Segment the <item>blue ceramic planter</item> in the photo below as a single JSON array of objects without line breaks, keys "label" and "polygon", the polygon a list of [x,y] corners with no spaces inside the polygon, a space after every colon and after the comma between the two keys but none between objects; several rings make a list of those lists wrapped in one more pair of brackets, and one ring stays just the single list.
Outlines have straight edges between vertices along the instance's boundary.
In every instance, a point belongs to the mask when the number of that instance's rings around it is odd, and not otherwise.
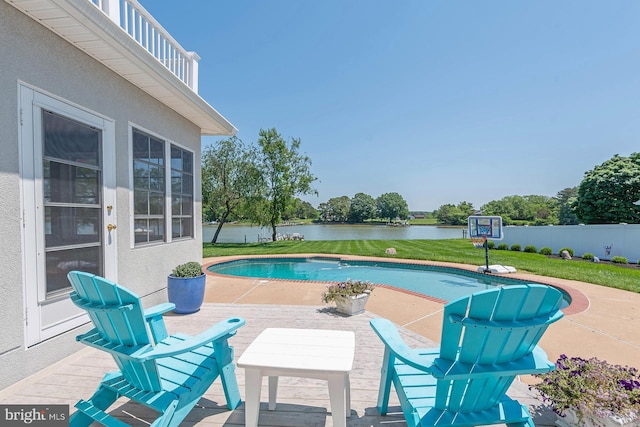
[{"label": "blue ceramic planter", "polygon": [[174,312],[180,314],[187,314],[197,312],[203,303],[206,279],[206,275],[204,273],[200,276],[189,278],[175,277],[172,275],[168,275],[168,300],[175,305]]}]

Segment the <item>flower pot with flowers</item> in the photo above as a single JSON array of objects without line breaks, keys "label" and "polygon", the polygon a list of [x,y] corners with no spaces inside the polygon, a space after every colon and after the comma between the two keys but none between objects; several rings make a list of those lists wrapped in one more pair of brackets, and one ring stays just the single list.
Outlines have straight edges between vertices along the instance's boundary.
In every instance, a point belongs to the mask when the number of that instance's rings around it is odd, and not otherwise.
[{"label": "flower pot with flowers", "polygon": [[326,303],[335,302],[338,312],[348,315],[353,315],[363,313],[365,308],[366,303],[373,289],[373,287],[370,282],[364,281],[347,279],[346,281],[327,286],[326,290],[322,295],[322,301]]},{"label": "flower pot with flowers", "polygon": [[531,387],[540,393],[544,402],[550,404],[552,409],[558,414],[557,427],[621,427],[640,427],[640,375],[638,369],[632,367],[609,364],[596,358],[586,359],[561,355],[557,361],[555,370],[541,375],[535,375],[542,381]]}]

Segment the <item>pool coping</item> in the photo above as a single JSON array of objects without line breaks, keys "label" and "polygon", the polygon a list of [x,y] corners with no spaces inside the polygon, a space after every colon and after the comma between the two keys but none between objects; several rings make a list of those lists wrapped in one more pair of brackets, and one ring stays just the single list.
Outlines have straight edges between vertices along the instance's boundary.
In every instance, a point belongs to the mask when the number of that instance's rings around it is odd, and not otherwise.
[{"label": "pool coping", "polygon": [[[296,258],[300,259],[325,258],[340,261],[366,261],[398,264],[431,266],[457,270],[461,270],[478,274],[478,266],[457,263],[397,258],[375,257],[310,253],[300,254],[241,255],[221,257],[202,265],[207,275],[234,278],[240,277],[209,272],[208,268],[217,264],[245,259]],[[558,288],[569,295],[571,302],[569,306],[562,309],[563,313],[568,316],[584,312],[590,307],[590,301],[586,295],[571,285],[572,281],[545,276],[540,276],[529,273],[516,273],[498,274],[485,272],[481,274],[497,277],[505,277],[526,282],[534,282],[551,286]],[[374,284],[374,286],[382,287],[406,294],[443,304],[447,304],[447,301],[412,291],[385,284]],[[264,278],[276,282],[301,282],[301,280],[290,279]],[[325,281],[303,281],[311,283],[333,283]]]}]

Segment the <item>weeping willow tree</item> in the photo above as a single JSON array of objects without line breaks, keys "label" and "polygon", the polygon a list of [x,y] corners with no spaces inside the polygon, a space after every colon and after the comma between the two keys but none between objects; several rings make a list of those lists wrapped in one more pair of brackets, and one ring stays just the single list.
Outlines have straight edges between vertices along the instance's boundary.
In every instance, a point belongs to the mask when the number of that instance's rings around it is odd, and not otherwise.
[{"label": "weeping willow tree", "polygon": [[261,225],[270,227],[272,231],[272,238],[275,242],[277,236],[276,227],[282,220],[282,216],[295,201],[297,195],[310,194],[316,194],[316,190],[311,185],[316,179],[310,171],[311,161],[308,157],[299,153],[301,143],[300,139],[293,138],[289,145],[274,128],[268,130],[260,129],[258,142],[259,148],[257,165],[260,170],[263,183],[263,198],[260,203],[256,203],[251,207],[253,219]]},{"label": "weeping willow tree", "polygon": [[233,137],[215,143],[202,153],[202,181],[203,207],[207,220],[216,220],[218,225],[211,242],[215,243],[224,224],[230,219],[244,214],[253,200],[259,197],[262,192],[262,179],[260,170],[256,162],[257,154],[255,148],[245,146],[240,139]]}]

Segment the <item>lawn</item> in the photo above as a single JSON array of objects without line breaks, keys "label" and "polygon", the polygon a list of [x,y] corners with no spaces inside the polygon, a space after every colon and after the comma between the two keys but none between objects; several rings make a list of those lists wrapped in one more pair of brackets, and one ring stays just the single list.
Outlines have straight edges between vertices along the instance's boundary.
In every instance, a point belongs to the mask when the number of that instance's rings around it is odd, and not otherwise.
[{"label": "lawn", "polygon": [[[224,243],[203,243],[203,257],[238,255],[257,255],[280,254],[315,253],[387,257],[464,263],[474,265],[485,265],[485,250],[475,249],[468,240],[458,239],[448,240],[354,240],[332,241],[281,241],[265,243],[232,244]],[[629,267],[584,261],[567,261],[538,254],[511,251],[489,250],[490,264],[500,264],[513,266],[519,271],[545,276],[581,281],[640,293],[640,266]],[[385,249],[391,247],[395,248],[398,255],[385,255]]]}]

